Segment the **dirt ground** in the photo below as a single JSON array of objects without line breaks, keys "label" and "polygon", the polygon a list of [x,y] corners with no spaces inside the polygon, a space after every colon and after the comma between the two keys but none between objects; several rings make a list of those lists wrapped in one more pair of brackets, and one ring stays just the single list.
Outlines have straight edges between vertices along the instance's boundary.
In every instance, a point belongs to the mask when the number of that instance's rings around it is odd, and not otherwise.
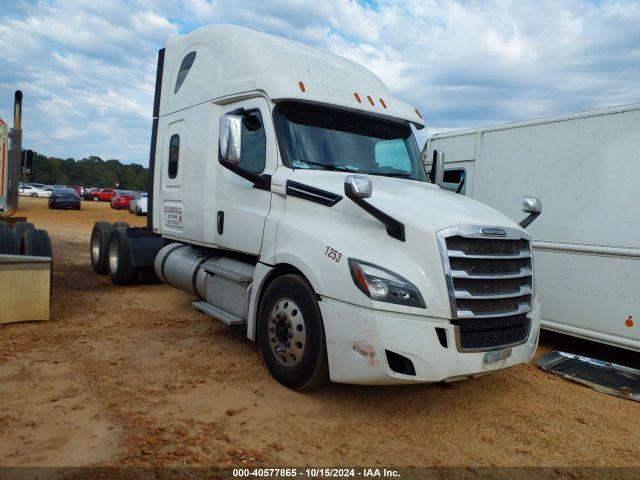
[{"label": "dirt ground", "polygon": [[[542,372],[533,365],[523,365],[471,380],[456,383],[392,387],[358,387],[334,384],[308,393],[294,393],[275,382],[263,365],[257,346],[239,332],[192,309],[189,295],[164,285],[117,287],[91,271],[88,242],[93,222],[100,219],[142,225],[146,219],[110,209],[107,203],[84,202],[82,211],[49,211],[44,199],[21,198],[21,214],[51,233],[55,262],[51,321],[0,326],[0,465],[5,466],[159,466],[208,465],[305,466],[640,466],[640,405],[636,402],[609,396]],[[638,360],[632,353],[545,333],[538,355],[554,348],[583,353],[636,366]]]}]

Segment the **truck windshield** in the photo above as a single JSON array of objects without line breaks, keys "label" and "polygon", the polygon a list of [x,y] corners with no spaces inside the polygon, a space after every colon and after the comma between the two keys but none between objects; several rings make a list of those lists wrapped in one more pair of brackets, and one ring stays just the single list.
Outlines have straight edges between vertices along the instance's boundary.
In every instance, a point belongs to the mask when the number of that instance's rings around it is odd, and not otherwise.
[{"label": "truck windshield", "polygon": [[283,102],[276,107],[274,117],[285,165],[295,169],[319,169],[396,177],[426,182],[427,178],[420,157],[417,145],[409,125],[405,123],[390,121],[337,109],[294,102]]}]

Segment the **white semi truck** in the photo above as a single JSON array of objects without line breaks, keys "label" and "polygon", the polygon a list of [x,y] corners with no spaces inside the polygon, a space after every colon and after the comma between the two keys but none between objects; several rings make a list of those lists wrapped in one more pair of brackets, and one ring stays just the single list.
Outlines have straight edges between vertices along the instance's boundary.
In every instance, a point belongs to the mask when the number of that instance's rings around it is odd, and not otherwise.
[{"label": "white semi truck", "polygon": [[[151,145],[148,229],[118,228],[103,222],[96,223],[91,237],[91,259],[96,272],[107,272],[116,285],[132,282],[153,267],[161,280],[196,297],[193,307],[230,325],[243,326],[249,339],[258,341],[267,367],[277,380],[294,389],[310,388],[327,380],[361,384],[381,384],[459,380],[528,361],[537,347],[540,309],[536,294],[529,234],[510,218],[478,202],[441,189],[443,157],[428,179],[411,127],[424,128],[422,114],[398,99],[366,67],[292,41],[234,26],[210,26],[173,39],[159,52]],[[525,224],[541,213],[538,200],[524,198]]]},{"label": "white semi truck", "polygon": [[511,205],[523,188],[544,198],[545,216],[532,226],[536,273],[542,307],[541,323],[544,328],[640,352],[640,191],[637,186],[640,175],[640,103],[572,114],[434,135],[424,149],[424,159],[429,166],[435,150],[446,152],[445,186],[489,205],[513,218],[519,214]]}]

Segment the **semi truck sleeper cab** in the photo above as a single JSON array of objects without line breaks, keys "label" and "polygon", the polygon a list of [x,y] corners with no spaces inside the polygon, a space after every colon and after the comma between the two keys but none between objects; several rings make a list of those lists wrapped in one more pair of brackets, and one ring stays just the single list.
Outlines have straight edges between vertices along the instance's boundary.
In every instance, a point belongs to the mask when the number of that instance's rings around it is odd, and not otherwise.
[{"label": "semi truck sleeper cab", "polygon": [[[103,222],[95,225],[91,243],[92,263],[97,272],[108,272],[115,284],[129,283],[151,267],[163,282],[194,295],[193,307],[230,325],[246,325],[247,337],[258,342],[266,365],[275,379],[294,389],[310,388],[328,380],[369,385],[465,379],[530,360],[537,346],[539,326],[539,305],[536,297],[530,237],[519,224],[483,204],[441,189],[443,158],[439,158],[429,175],[425,172],[412,129],[425,127],[420,111],[398,99],[366,67],[292,41],[234,26],[209,26],[170,40],[159,53],[151,149],[148,229],[114,228]],[[539,203],[528,197],[526,211],[538,215]]]}]

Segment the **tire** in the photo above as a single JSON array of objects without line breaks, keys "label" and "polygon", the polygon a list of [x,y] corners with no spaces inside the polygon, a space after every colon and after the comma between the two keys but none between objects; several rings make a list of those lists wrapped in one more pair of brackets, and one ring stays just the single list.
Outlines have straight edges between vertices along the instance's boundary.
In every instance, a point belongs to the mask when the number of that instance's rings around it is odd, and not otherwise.
[{"label": "tire", "polygon": [[258,334],[260,347],[263,359],[272,376],[280,383],[294,390],[305,390],[318,387],[328,382],[329,377],[325,338],[322,318],[315,294],[308,282],[301,275],[289,274],[277,278],[267,287],[260,304],[258,319]]},{"label": "tire", "polygon": [[16,255],[20,255],[20,238],[17,233],[14,229],[6,228],[0,228],[0,254]]},{"label": "tire", "polygon": [[98,202],[100,201],[99,197],[95,196],[92,197],[92,198],[94,202]]},{"label": "tire", "polygon": [[130,226],[127,222],[117,221],[119,222],[114,222],[112,225],[113,228],[130,228]]},{"label": "tire", "polygon": [[74,208],[79,211],[81,210],[81,205],[79,204],[78,203],[77,207]]},{"label": "tire", "polygon": [[90,252],[92,268],[97,274],[103,274],[107,272],[108,244],[113,227],[110,222],[101,221],[95,223],[92,232],[90,242]]},{"label": "tire", "polygon": [[52,257],[52,251],[50,238],[46,230],[36,229],[26,229],[22,238],[21,252],[23,255],[47,257]]},{"label": "tire", "polygon": [[137,268],[132,266],[129,242],[124,228],[116,228],[112,229],[107,258],[107,270],[112,283],[118,285],[125,285],[133,283],[137,275]]},{"label": "tire", "polygon": [[29,197],[34,198],[38,198],[38,194],[37,193],[33,193],[29,195],[31,196]]},{"label": "tire", "polygon": [[14,229],[15,230],[17,234],[19,239],[23,239],[23,235],[26,230],[35,230],[35,227],[33,223],[27,222],[19,222],[15,224]]}]

